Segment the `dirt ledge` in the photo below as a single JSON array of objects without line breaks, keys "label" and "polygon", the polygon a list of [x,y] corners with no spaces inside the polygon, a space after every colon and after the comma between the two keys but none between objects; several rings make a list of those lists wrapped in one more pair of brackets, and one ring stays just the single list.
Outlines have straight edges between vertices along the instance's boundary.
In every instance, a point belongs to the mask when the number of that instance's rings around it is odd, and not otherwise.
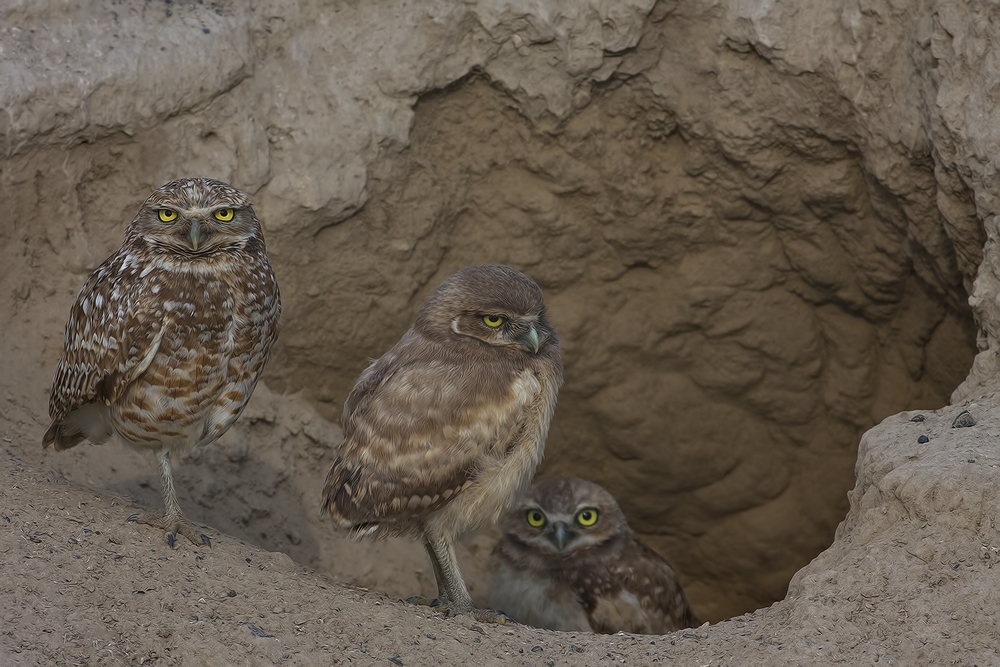
[{"label": "dirt ledge", "polygon": [[[26,464],[15,455],[13,437],[3,438],[3,483],[0,489],[0,561],[4,575],[0,588],[4,604],[0,661],[13,665],[84,664],[96,665],[141,664],[384,664],[392,658],[406,665],[516,664],[561,665],[674,662],[681,664],[871,664],[994,664],[1000,657],[993,611],[1000,606],[1000,539],[995,522],[998,494],[995,480],[1000,458],[992,444],[1000,433],[1000,415],[993,396],[935,412],[905,413],[887,419],[863,438],[851,508],[833,546],[795,576],[786,599],[766,609],[666,637],[580,635],[542,631],[521,626],[489,628],[463,617],[447,619],[373,591],[340,585],[277,554],[216,532],[211,550],[183,543],[173,552],[160,543],[159,533],[123,521],[137,507],[117,496],[70,484],[56,474]],[[951,427],[964,409],[977,421],[972,427]]]}]

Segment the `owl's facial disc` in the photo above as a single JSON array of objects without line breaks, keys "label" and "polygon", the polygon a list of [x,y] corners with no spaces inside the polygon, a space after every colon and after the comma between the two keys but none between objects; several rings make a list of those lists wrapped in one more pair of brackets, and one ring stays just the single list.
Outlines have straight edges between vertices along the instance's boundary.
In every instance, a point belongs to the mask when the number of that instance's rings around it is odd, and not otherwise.
[{"label": "owl's facial disc", "polygon": [[199,206],[187,208],[154,208],[152,218],[148,218],[142,235],[156,246],[163,248],[171,248],[184,254],[205,255],[212,254],[218,250],[234,247],[244,243],[251,232],[239,208],[212,206]]},{"label": "owl's facial disc", "polygon": [[527,522],[535,531],[527,541],[544,551],[556,555],[570,555],[600,544],[608,538],[608,532],[597,529],[601,512],[589,502],[572,510],[567,507],[557,509],[553,508],[544,511],[540,509],[529,509],[527,513]]}]

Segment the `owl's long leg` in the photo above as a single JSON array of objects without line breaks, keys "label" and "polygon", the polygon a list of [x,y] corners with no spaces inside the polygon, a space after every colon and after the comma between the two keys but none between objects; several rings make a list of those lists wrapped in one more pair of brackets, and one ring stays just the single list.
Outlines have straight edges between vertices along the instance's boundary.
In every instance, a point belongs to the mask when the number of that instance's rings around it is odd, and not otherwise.
[{"label": "owl's long leg", "polygon": [[425,604],[442,610],[446,616],[461,614],[471,614],[477,621],[489,623],[505,624],[509,618],[499,611],[476,609],[461,574],[451,539],[430,525],[424,525],[424,544],[433,568],[438,589],[438,599],[431,602],[419,597],[409,598],[410,603]]},{"label": "owl's long leg", "polygon": [[166,449],[161,449],[157,454],[160,470],[161,487],[164,499],[165,509],[164,520],[166,521],[182,519],[182,514],[179,503],[177,499],[176,490],[172,478],[172,470],[170,460],[170,452]]},{"label": "owl's long leg", "polygon": [[161,485],[164,501],[165,511],[163,516],[131,515],[128,520],[164,529],[169,547],[174,548],[175,535],[182,535],[195,544],[204,544],[211,546],[211,539],[199,530],[184,518],[178,501],[175,487],[173,482],[169,450],[164,448],[158,451],[157,456],[160,472]]},{"label": "owl's long leg", "polygon": [[425,547],[430,558],[435,575],[439,597],[447,600],[450,612],[458,614],[470,612],[474,607],[472,600],[461,574],[456,556],[451,541],[444,536],[429,528],[425,528]]}]

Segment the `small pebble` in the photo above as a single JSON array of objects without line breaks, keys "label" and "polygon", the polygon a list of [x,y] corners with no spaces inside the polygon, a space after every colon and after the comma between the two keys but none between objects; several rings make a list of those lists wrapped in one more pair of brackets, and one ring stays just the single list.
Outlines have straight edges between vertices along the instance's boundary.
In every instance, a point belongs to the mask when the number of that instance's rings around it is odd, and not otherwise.
[{"label": "small pebble", "polygon": [[544,649],[539,645],[535,645],[537,646],[533,646],[531,650],[533,652],[540,652]]},{"label": "small pebble", "polygon": [[967,460],[967,463],[975,463],[977,459],[971,458]]},{"label": "small pebble", "polygon": [[961,428],[974,426],[977,423],[970,413],[966,410],[957,415],[952,424],[952,428]]},{"label": "small pebble", "polygon": [[426,636],[428,638],[433,640],[436,639],[436,635],[431,633],[427,633]]},{"label": "small pebble", "polygon": [[922,414],[918,414],[913,417],[908,421],[913,422],[921,422],[925,421],[925,416]]},{"label": "small pebble", "polygon": [[248,628],[254,636],[265,638],[273,638],[274,636],[261,628],[255,624],[251,622],[245,622]]},{"label": "small pebble", "polygon": [[921,444],[929,442],[929,440],[928,436],[924,435],[920,435],[918,438],[918,443],[922,443]]},{"label": "small pebble", "polygon": [[210,29],[207,27],[203,28],[203,34],[208,34],[210,33]]}]

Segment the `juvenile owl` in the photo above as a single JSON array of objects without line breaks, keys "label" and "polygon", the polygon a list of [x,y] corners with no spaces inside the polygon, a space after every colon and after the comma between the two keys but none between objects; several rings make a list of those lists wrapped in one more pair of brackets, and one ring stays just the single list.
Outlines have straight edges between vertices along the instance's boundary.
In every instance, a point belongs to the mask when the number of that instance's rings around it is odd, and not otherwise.
[{"label": "juvenile owl", "polygon": [[469,613],[481,621],[503,622],[503,617],[485,610],[476,610],[461,575],[453,547],[457,535],[494,525],[529,482],[543,454],[544,444],[562,380],[560,341],[548,320],[541,290],[528,276],[503,265],[480,265],[460,270],[440,285],[420,310],[415,322],[396,345],[364,371],[346,400],[342,421],[345,437],[339,454],[326,479],[321,506],[342,527],[350,529],[354,535],[379,537],[406,534],[422,537],[434,571],[440,598],[429,603],[450,614]]},{"label": "juvenile owl", "polygon": [[502,523],[503,536],[491,555],[494,576],[490,604],[520,622],[531,626],[562,631],[589,631],[612,634],[621,631],[639,634],[663,634],[698,624],[675,573],[663,558],[639,541],[628,525],[615,499],[599,485],[579,478],[542,480],[521,497]]},{"label": "juvenile owl", "polygon": [[214,442],[228,430],[243,410],[261,374],[276,337],[281,306],[277,284],[267,258],[261,227],[246,194],[221,182],[204,178],[188,178],[168,183],[151,194],[125,232],[121,248],[94,271],[73,304],[66,327],[64,351],[56,369],[48,408],[52,422],[43,438],[43,446],[65,451],[85,439],[96,445],[114,439],[135,449],[157,454],[165,506],[164,516],[134,515],[128,518],[163,529],[172,548],[177,534],[211,543],[182,516],[171,474],[171,456]]}]

